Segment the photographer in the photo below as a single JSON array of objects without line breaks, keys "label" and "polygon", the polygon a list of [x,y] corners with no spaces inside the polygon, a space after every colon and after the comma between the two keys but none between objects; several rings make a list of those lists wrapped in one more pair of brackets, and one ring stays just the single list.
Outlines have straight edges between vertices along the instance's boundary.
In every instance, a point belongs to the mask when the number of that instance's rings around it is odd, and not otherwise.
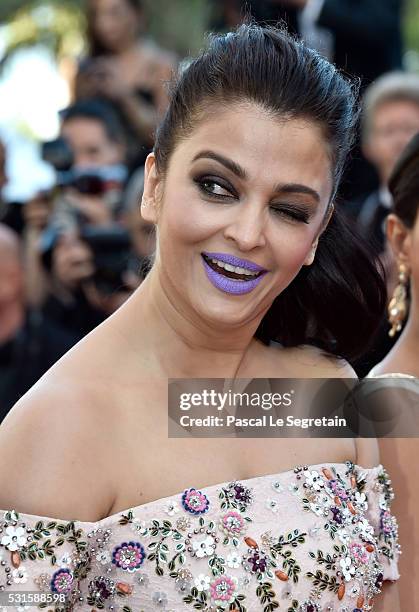
[{"label": "photographer", "polygon": [[43,312],[60,327],[69,331],[81,339],[112,313],[129,297],[140,281],[138,270],[142,262],[132,254],[129,233],[121,227],[112,225],[107,227],[86,226],[78,232],[60,232],[57,228],[51,227],[44,233],[41,245],[41,259],[43,268],[48,279],[49,294],[44,303]]},{"label": "photographer", "polygon": [[43,234],[40,247],[41,251],[41,261],[43,272],[47,280],[48,291],[41,311],[63,329],[70,331],[80,339],[105,319],[104,314],[89,302],[85,290],[92,284],[95,271],[94,254],[86,241],[82,240],[77,231],[60,232],[56,227],[49,227],[47,231]]},{"label": "photographer", "polygon": [[60,139],[44,144],[42,157],[56,168],[59,191],[54,218],[54,224],[65,230],[87,225],[107,226],[117,221],[120,213],[123,191],[128,172],[125,163],[126,147],[122,129],[116,116],[109,106],[99,101],[79,102],[61,112],[62,121]]}]

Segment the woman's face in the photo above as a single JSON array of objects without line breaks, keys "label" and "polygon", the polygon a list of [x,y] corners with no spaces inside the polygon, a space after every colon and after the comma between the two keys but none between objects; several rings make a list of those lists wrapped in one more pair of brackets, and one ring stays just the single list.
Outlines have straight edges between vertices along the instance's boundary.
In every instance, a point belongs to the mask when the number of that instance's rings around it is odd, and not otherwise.
[{"label": "woman's face", "polygon": [[135,39],[138,34],[140,23],[140,13],[131,4],[128,0],[92,0],[93,18],[93,28],[96,35],[104,47],[110,51],[116,52],[122,47],[126,45],[128,41]]},{"label": "woman's face", "polygon": [[[256,105],[237,106],[212,115],[199,124],[190,137],[180,142],[172,155],[163,186],[156,175],[153,157],[147,160],[144,215],[158,223],[158,247],[156,268],[166,293],[174,304],[195,320],[226,327],[238,326],[255,321],[267,311],[276,296],[286,288],[304,265],[312,262],[317,238],[324,226],[325,215],[332,190],[331,164],[320,128],[313,123],[298,119],[279,121],[270,117]],[[159,201],[159,190],[164,191]]]}]

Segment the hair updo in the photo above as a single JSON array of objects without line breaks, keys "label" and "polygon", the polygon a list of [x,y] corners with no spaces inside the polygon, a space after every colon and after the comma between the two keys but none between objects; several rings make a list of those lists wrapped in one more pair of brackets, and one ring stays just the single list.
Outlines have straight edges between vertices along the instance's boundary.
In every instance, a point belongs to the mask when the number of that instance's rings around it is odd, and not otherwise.
[{"label": "hair updo", "polygon": [[[353,143],[359,112],[357,100],[359,83],[349,81],[327,60],[281,29],[245,24],[225,35],[211,36],[208,49],[191,62],[172,87],[170,104],[163,120],[157,131],[154,149],[157,170],[163,177],[169,165],[171,155],[180,141],[187,138],[211,109],[236,103],[250,102],[257,104],[274,118],[287,119],[303,118],[320,126],[324,139],[330,150],[333,184],[332,202],[336,194],[347,157]],[[314,344],[336,355],[351,359],[362,354],[381,321],[385,306],[385,287],[371,253],[343,220],[336,210],[320,239],[314,263],[303,268],[292,282],[275,300],[259,326],[256,336],[264,342],[278,341],[285,346]]]},{"label": "hair updo", "polygon": [[411,140],[405,148],[397,162],[389,180],[389,188],[393,197],[393,212],[402,220],[406,227],[412,229],[415,223],[417,217],[419,206],[419,132]]}]

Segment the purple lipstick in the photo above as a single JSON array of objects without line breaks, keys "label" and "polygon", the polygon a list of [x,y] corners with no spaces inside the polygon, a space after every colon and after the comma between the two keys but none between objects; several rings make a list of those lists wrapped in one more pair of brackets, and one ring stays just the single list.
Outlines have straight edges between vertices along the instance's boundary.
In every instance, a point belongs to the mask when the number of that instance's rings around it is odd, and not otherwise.
[{"label": "purple lipstick", "polygon": [[218,289],[224,292],[235,295],[242,295],[250,292],[257,287],[267,270],[258,265],[253,262],[239,258],[230,254],[215,252],[202,252],[202,257],[205,271],[210,282]]}]

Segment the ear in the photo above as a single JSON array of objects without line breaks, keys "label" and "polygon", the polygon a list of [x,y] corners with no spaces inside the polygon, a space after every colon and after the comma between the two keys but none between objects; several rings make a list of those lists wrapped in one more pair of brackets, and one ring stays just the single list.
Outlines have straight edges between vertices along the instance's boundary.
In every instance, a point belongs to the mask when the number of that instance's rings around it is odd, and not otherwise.
[{"label": "ear", "polygon": [[412,249],[412,232],[397,215],[390,213],[386,220],[386,231],[387,237],[395,257],[398,262],[406,265],[408,269],[410,269],[410,265]]},{"label": "ear", "polygon": [[145,164],[144,181],[144,187],[141,205],[141,215],[143,219],[151,223],[156,224],[158,219],[158,209],[160,186],[161,181],[157,172],[154,153],[150,153],[147,157]]},{"label": "ear", "polygon": [[314,261],[317,248],[318,244],[318,237],[313,243],[311,248],[304,261],[303,265],[308,266],[312,265]]},{"label": "ear", "polygon": [[307,255],[303,265],[309,266],[314,262],[316,251],[318,246],[319,238],[326,228],[331,218],[334,211],[334,204],[331,204],[329,207],[321,226],[319,233],[317,237],[312,244],[312,247]]}]

